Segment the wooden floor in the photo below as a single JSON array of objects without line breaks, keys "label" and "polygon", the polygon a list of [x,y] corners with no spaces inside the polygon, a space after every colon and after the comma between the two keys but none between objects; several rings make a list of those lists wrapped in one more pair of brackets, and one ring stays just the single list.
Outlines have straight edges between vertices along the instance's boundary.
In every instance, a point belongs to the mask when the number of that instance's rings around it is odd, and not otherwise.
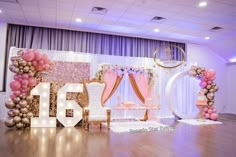
[{"label": "wooden floor", "polygon": [[54,129],[48,128],[44,128],[30,129],[22,131],[18,130],[10,130],[5,127],[1,121],[0,126],[0,157],[81,157],[87,157],[85,156],[94,157],[137,157],[166,157],[170,156],[185,157],[236,157],[236,115],[222,115],[221,121],[225,124],[219,125],[197,126],[193,126],[181,123],[171,120],[163,120],[162,123],[171,125],[176,128],[172,131],[158,131],[138,133],[115,133],[104,129],[101,131],[95,127],[89,131],[86,131],[80,128],[58,128]]}]

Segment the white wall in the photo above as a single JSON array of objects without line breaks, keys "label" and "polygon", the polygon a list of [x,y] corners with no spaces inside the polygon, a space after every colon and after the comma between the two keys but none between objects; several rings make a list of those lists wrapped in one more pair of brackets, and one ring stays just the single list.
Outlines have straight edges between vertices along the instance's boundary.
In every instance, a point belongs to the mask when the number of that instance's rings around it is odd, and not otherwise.
[{"label": "white wall", "polygon": [[227,67],[227,89],[228,93],[227,98],[227,104],[226,109],[225,109],[227,113],[234,113],[235,115],[236,111],[236,93],[235,95],[236,91],[236,63],[232,64],[228,64]]},{"label": "white wall", "polygon": [[5,57],[5,52],[6,38],[7,28],[7,24],[5,23],[0,23],[0,91],[4,90],[3,89],[3,77],[2,77],[4,74],[4,67],[5,59],[4,61]]},{"label": "white wall", "polygon": [[187,50],[188,54],[187,54],[189,63],[190,62],[197,62],[197,65],[204,67],[205,67],[208,69],[212,69],[216,70],[216,79],[215,81],[219,88],[219,91],[216,92],[215,103],[215,107],[217,108],[218,112],[223,113],[227,112],[226,107],[230,104],[227,104],[227,92],[228,94],[227,87],[226,83],[227,85],[226,70],[227,72],[226,64],[225,60],[217,55],[210,49],[208,47],[195,44],[187,44]]},{"label": "white wall", "polygon": [[4,70],[5,58],[5,48],[6,40],[7,24],[5,23],[1,23],[0,21],[0,119],[3,119],[1,118],[6,117],[6,111],[7,111],[4,104],[5,104],[5,100],[6,98],[5,93],[1,92],[3,89]]}]

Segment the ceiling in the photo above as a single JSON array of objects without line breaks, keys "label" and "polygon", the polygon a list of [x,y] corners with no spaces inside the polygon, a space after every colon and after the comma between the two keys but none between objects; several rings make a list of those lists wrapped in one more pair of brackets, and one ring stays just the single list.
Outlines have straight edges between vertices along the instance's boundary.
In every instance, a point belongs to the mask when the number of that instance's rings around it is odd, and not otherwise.
[{"label": "ceiling", "polygon": [[[207,0],[208,5],[203,8],[198,7],[199,0],[0,0],[0,8],[2,12],[0,15],[0,21],[11,23],[49,27],[91,31],[96,32],[103,32],[107,33],[141,37],[156,39],[163,39],[167,40],[201,44],[206,45],[226,60],[236,56],[236,0]],[[103,15],[91,13],[92,7],[102,7],[108,9],[107,13]],[[160,16],[167,19],[162,22],[158,23],[150,21],[155,16]],[[223,27],[223,30],[217,31],[209,31],[209,29],[216,26]],[[76,22],[75,18],[80,18],[83,22]],[[208,41],[203,38],[207,36],[211,37]],[[154,31],[157,27],[160,31],[155,33]]]}]

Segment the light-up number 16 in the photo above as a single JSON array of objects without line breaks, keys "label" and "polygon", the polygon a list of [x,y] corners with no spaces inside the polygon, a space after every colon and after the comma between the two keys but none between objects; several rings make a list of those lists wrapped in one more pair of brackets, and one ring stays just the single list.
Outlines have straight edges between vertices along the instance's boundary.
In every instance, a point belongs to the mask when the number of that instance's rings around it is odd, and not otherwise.
[{"label": "light-up number 16", "polygon": [[[58,90],[57,99],[57,112],[56,117],[49,117],[50,99],[50,83],[39,83],[36,87],[31,90],[31,95],[36,95],[40,96],[39,107],[39,117],[32,117],[31,120],[31,127],[56,127],[56,119],[62,123],[65,127],[72,127],[76,125],[82,118],[82,108],[73,100],[66,100],[66,93],[69,92],[83,92],[83,84],[73,83],[68,83]],[[66,117],[66,110],[69,109],[73,109],[73,117]]]}]

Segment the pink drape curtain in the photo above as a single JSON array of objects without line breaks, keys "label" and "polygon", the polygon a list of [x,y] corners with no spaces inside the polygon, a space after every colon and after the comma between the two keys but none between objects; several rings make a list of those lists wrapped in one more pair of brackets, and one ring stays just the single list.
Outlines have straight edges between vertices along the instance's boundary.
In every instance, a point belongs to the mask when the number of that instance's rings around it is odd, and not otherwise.
[{"label": "pink drape curtain", "polygon": [[106,83],[106,87],[102,98],[102,104],[103,104],[112,96],[119,85],[122,79],[123,79],[123,74],[122,76],[118,76],[115,72],[111,71],[106,71],[103,75],[102,80]]},{"label": "pink drape curtain", "polygon": [[153,96],[153,87],[149,85],[149,83],[148,76],[143,74],[136,74],[135,80],[137,83],[137,85],[141,93],[144,98],[152,98]]},{"label": "pink drape curtain", "polygon": [[[129,79],[135,94],[136,94],[143,104],[145,103],[145,98],[152,98],[153,94],[153,88],[149,84],[148,76],[143,74],[136,74],[136,76],[132,75],[134,74],[129,74]],[[106,71],[103,75],[102,79],[105,83],[106,81],[106,88],[103,95],[102,100],[103,104],[104,103],[110,98],[117,88],[123,78],[123,76],[118,76],[115,72],[111,71]]]}]

